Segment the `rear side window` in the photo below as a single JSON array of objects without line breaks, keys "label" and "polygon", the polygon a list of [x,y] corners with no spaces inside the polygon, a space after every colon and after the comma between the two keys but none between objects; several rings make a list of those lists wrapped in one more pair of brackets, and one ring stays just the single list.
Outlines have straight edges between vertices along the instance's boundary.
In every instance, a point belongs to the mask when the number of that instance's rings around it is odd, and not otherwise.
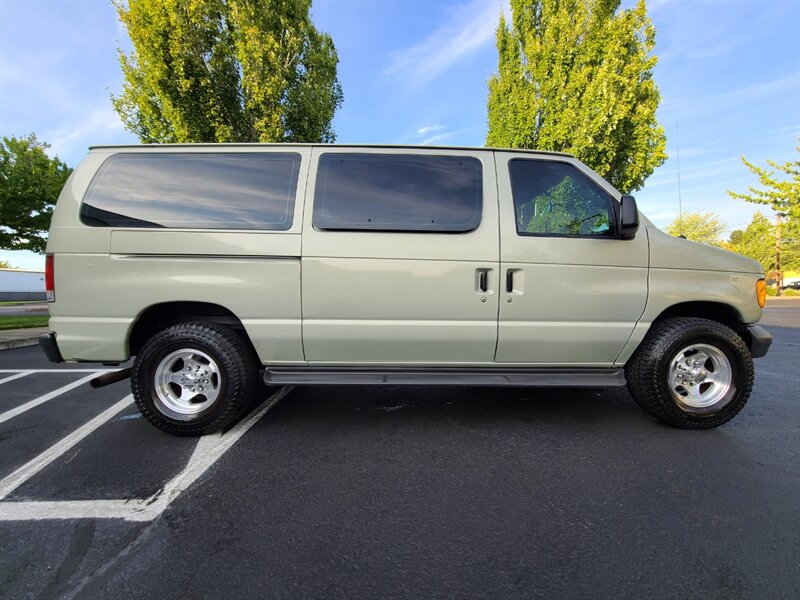
[{"label": "rear side window", "polygon": [[612,199],[587,177],[572,165],[563,162],[520,159],[512,159],[509,164],[518,235],[597,236],[610,236],[612,232]]},{"label": "rear side window", "polygon": [[412,232],[465,232],[473,230],[480,224],[482,209],[482,164],[478,159],[471,157],[424,155],[335,153],[322,155],[319,160],[314,200],[313,224],[315,228],[323,230],[366,230]]},{"label": "rear side window", "polygon": [[81,220],[87,225],[103,227],[147,227],[270,230],[285,230],[291,228],[300,160],[300,155],[293,153],[245,153],[223,154],[171,153],[125,153],[112,156],[104,162],[87,191],[81,210]]}]

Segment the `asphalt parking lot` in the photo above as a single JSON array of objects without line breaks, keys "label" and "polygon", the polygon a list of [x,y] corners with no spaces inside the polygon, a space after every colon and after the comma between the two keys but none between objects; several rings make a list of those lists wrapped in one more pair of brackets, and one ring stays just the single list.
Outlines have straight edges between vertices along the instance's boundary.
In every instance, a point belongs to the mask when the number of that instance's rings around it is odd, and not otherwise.
[{"label": "asphalt parking lot", "polygon": [[755,391],[744,411],[726,426],[707,432],[678,431],[662,425],[639,410],[624,390],[557,390],[430,388],[306,387],[266,389],[263,402],[226,433],[197,440],[164,435],[137,416],[126,381],[94,391],[88,386],[94,365],[51,365],[36,347],[0,351],[0,598],[213,598],[246,597],[295,598],[796,598],[800,597],[800,307],[780,306],[767,309],[763,322],[776,338],[768,357],[758,360]]}]

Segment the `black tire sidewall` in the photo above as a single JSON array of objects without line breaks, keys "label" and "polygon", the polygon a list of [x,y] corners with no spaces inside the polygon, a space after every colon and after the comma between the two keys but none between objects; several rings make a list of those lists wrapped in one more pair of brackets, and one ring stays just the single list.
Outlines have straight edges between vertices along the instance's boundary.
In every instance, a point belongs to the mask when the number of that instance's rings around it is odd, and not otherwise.
[{"label": "black tire sidewall", "polygon": [[[231,338],[234,334],[225,328],[197,323],[184,323],[165,329],[147,341],[135,359],[132,374],[132,387],[137,405],[144,416],[152,423],[164,431],[180,435],[199,435],[221,429],[239,416],[247,406],[250,392],[248,384],[247,362],[241,354],[241,350]],[[220,370],[221,380],[218,397],[210,407],[188,418],[177,416],[173,418],[166,413],[169,409],[162,404],[156,393],[155,372],[160,362],[170,353],[181,349],[194,349],[209,355],[216,363]]]},{"label": "black tire sidewall", "polygon": [[[747,403],[752,389],[754,369],[750,353],[743,339],[731,328],[721,323],[708,319],[689,317],[666,319],[653,324],[649,332],[626,367],[628,388],[637,404],[647,412],[671,426],[686,429],[708,429],[719,426],[733,418]],[[730,363],[735,390],[729,401],[717,410],[703,414],[684,410],[673,397],[669,385],[669,369],[671,361],[680,349],[698,343],[702,343],[714,346],[724,353]]]}]

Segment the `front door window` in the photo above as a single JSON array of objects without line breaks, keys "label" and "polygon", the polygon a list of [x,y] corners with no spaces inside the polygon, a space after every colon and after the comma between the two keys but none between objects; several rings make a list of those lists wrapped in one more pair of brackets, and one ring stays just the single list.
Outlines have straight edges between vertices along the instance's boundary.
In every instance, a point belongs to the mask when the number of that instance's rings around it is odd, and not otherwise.
[{"label": "front door window", "polygon": [[553,161],[514,159],[509,165],[515,210],[517,231],[518,235],[577,236],[612,236],[612,220],[611,199],[583,174],[569,164]]}]

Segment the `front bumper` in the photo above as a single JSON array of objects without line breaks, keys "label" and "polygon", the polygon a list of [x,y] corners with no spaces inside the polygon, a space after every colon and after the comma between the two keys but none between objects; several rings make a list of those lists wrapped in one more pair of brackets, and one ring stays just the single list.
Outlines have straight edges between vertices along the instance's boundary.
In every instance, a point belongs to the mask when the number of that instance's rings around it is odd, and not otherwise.
[{"label": "front bumper", "polygon": [[39,337],[39,344],[50,362],[59,363],[64,362],[58,347],[54,333],[48,333]]},{"label": "front bumper", "polygon": [[760,326],[748,326],[748,332],[750,339],[750,350],[753,358],[759,358],[766,355],[773,340],[772,336],[767,330]]}]

